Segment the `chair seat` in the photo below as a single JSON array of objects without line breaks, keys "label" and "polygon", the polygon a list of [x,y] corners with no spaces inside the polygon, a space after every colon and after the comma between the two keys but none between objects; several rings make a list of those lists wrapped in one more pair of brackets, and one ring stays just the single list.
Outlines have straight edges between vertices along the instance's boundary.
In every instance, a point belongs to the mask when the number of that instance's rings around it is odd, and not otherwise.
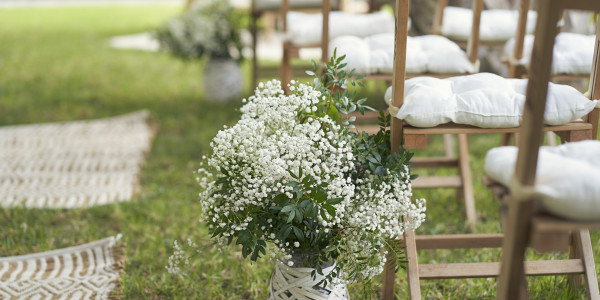
[{"label": "chair seat", "polygon": [[[595,42],[595,35],[586,35],[564,32],[557,35],[554,47],[552,70],[552,75],[589,75],[592,67]],[[529,68],[534,37],[532,34],[525,36],[523,48],[524,57],[517,63]],[[515,42],[513,38],[506,43],[504,50],[505,57],[511,57],[513,52]]]},{"label": "chair seat", "polygon": [[[440,79],[431,77],[419,77],[406,80],[405,85],[404,103],[398,111],[393,113],[398,118],[415,127],[432,127],[450,122],[485,128],[509,128],[519,126],[521,121],[527,83],[527,79],[507,79],[491,73],[479,73],[477,74]],[[596,107],[598,100],[591,101],[571,86],[550,83],[546,108],[544,116],[546,125],[559,125],[574,121],[586,115]],[[385,99],[388,105],[391,101],[392,91],[390,87],[385,94]]]},{"label": "chair seat", "polygon": [[[514,36],[518,22],[518,11],[514,10],[496,9],[482,10],[480,28],[480,42],[505,42]],[[449,6],[444,9],[444,16],[442,24],[441,33],[446,36],[458,41],[467,41],[471,31],[472,23],[472,9]],[[526,29],[527,33],[533,33],[535,28],[537,13],[529,10]]]},{"label": "chair seat", "polygon": [[[330,12],[329,19],[329,36],[330,40],[339,36],[350,35],[364,37],[380,33],[393,33],[395,29],[395,21],[394,16],[387,12],[383,11],[367,14],[357,14],[336,11]],[[296,46],[304,46],[317,45],[321,43],[322,27],[322,15],[297,12],[289,12],[287,16],[287,34],[286,39]]]},{"label": "chair seat", "polygon": [[[566,218],[581,221],[596,221],[600,220],[600,168],[600,141],[591,140],[568,143],[554,147],[541,147],[539,154],[537,172],[535,181],[534,192],[545,209],[555,215]],[[508,146],[491,149],[486,155],[484,168],[487,175],[492,179],[508,187],[513,194],[524,192],[515,190],[519,188],[511,186],[517,154],[517,148],[513,146]]]},{"label": "chair seat", "polygon": [[[466,53],[459,48],[456,44],[443,36],[433,35],[425,35],[427,36],[408,37],[407,46],[406,72],[410,74],[423,74],[427,73],[444,74],[465,74],[477,72],[476,67],[468,59]],[[345,54],[348,70],[355,69],[358,74],[392,74],[393,70],[394,48],[394,33],[383,33],[362,38],[354,36],[343,36],[333,39],[328,46],[330,58],[336,48],[338,56]]]},{"label": "chair seat", "polygon": [[[281,9],[282,4],[282,0],[254,0],[253,10],[258,12],[267,11],[275,11]],[[290,9],[319,9],[323,5],[322,0],[290,0]],[[332,0],[332,5],[336,6],[338,1]]]}]

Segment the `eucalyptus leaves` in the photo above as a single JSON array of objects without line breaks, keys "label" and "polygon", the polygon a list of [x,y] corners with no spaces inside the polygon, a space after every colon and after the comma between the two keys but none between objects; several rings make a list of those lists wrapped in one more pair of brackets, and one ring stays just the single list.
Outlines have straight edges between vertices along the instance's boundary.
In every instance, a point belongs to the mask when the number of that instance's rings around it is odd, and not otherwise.
[{"label": "eucalyptus leaves", "polygon": [[[213,154],[206,160],[207,166],[198,170],[198,181],[201,188],[200,199],[203,210],[202,219],[208,226],[210,232],[220,245],[239,244],[245,257],[255,260],[268,253],[275,258],[289,260],[294,253],[311,258],[302,265],[316,268],[315,272],[322,274],[321,264],[336,261],[334,271],[326,275],[325,285],[336,280],[348,281],[367,280],[381,272],[390,248],[398,255],[402,254],[392,241],[401,236],[404,230],[417,228],[425,219],[425,199],[411,201],[411,190],[409,160],[412,155],[402,149],[392,154],[390,147],[390,133],[383,127],[376,136],[352,131],[354,118],[348,117],[348,113],[365,110],[364,99],[354,101],[355,94],[348,91],[348,85],[362,85],[352,72],[343,71],[343,57],[337,58],[333,56],[322,76],[317,76],[317,66],[313,62],[313,71],[307,73],[315,78],[311,85],[293,82],[289,85],[290,95],[285,95],[279,81],[273,80],[260,85],[242,108],[242,118],[234,127],[222,129],[211,143]],[[390,119],[382,115],[382,127],[388,124]]]}]

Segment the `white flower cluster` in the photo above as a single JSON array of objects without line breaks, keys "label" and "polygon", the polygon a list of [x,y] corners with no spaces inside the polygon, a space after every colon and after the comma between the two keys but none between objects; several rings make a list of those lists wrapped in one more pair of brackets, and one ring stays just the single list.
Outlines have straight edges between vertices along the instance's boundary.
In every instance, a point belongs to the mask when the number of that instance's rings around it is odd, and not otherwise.
[{"label": "white flower cluster", "polygon": [[[384,237],[392,239],[398,238],[403,234],[405,230],[413,230],[419,227],[425,219],[425,199],[418,199],[411,203],[412,191],[408,166],[404,165],[404,169],[400,177],[394,174],[396,173],[390,172],[383,178],[366,171],[363,177],[356,180],[356,195],[351,203],[347,203],[348,210],[347,219],[347,224],[352,227],[360,227],[364,230],[374,232],[378,232]],[[406,222],[398,222],[404,218]]]},{"label": "white flower cluster", "polygon": [[[274,80],[259,85],[254,96],[250,97],[241,109],[242,119],[234,126],[220,131],[211,143],[213,154],[208,160],[208,165],[220,172],[234,178],[231,182],[230,193],[213,194],[220,187],[206,181],[200,183],[204,190],[201,197],[205,220],[212,226],[227,228],[223,236],[227,237],[247,228],[251,218],[239,219],[235,217],[237,212],[252,209],[268,209],[272,204],[272,196],[274,192],[284,193],[291,199],[292,187],[285,184],[293,180],[291,173],[298,174],[300,168],[305,176],[309,175],[316,179],[317,184],[327,183],[328,197],[333,198],[342,197],[349,203],[354,195],[354,186],[348,174],[354,169],[352,150],[349,144],[336,134],[340,127],[328,117],[309,117],[304,120],[298,118],[299,114],[316,111],[316,106],[321,100],[321,94],[309,85],[297,84],[292,95],[285,95],[279,81]],[[326,228],[340,228],[345,209],[338,204],[339,215],[328,222],[321,220],[322,225]],[[274,236],[271,231],[265,230],[263,239],[272,241]],[[323,130],[323,124],[329,124],[334,130]]]}]

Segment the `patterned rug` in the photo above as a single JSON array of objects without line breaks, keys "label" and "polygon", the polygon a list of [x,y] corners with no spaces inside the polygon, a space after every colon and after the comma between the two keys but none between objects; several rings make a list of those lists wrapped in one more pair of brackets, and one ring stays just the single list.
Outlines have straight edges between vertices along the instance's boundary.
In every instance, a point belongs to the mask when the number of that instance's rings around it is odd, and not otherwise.
[{"label": "patterned rug", "polygon": [[78,246],[52,251],[27,255],[0,258],[0,299],[107,299],[118,298],[120,290],[120,273],[123,267],[124,258],[122,245],[115,245],[120,236],[116,236]]},{"label": "patterned rug", "polygon": [[113,203],[117,201],[128,201],[139,190],[138,173],[150,148],[153,131],[148,123],[148,111],[142,111],[111,118],[93,120],[0,127],[0,206],[7,207],[50,208],[74,208]]}]

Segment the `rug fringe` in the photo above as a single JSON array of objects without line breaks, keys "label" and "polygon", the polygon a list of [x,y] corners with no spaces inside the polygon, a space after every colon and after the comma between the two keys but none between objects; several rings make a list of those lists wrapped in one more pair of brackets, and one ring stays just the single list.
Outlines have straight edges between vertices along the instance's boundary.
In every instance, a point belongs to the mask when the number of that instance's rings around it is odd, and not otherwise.
[{"label": "rug fringe", "polygon": [[117,300],[122,299],[123,295],[122,288],[122,283],[124,272],[125,265],[127,260],[125,249],[127,244],[121,240],[121,234],[119,234],[115,237],[114,241],[110,247],[110,252],[113,258],[112,269],[118,272],[119,276],[118,280],[114,280],[115,287],[108,297],[108,300]]}]

